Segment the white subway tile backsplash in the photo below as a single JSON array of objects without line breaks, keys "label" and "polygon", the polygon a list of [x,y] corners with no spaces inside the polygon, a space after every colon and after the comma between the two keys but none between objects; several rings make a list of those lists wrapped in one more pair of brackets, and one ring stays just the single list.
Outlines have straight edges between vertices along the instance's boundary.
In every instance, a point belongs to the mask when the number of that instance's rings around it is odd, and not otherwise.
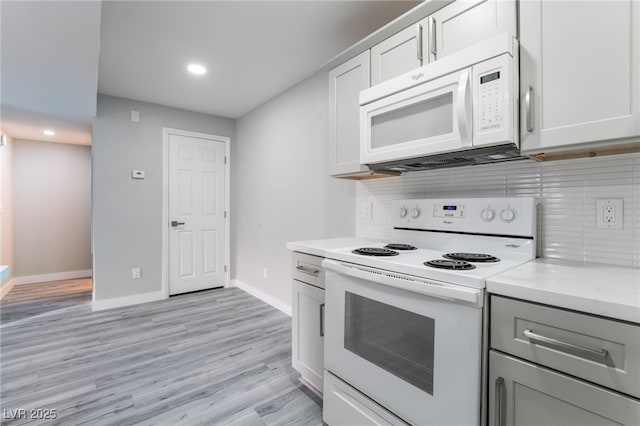
[{"label": "white subway tile backsplash", "polygon": [[[541,163],[529,160],[477,166],[415,172],[392,178],[360,181],[356,185],[356,201],[359,207],[365,200],[373,203],[373,220],[365,221],[358,212],[356,222],[356,233],[359,237],[389,240],[391,231],[390,217],[392,200],[403,198],[492,197],[517,196],[536,196],[541,204],[539,213],[541,257],[583,261],[589,261],[640,268],[640,153],[613,156],[566,160]],[[596,200],[600,198],[622,198],[624,203],[623,230],[597,229],[596,224]]]}]

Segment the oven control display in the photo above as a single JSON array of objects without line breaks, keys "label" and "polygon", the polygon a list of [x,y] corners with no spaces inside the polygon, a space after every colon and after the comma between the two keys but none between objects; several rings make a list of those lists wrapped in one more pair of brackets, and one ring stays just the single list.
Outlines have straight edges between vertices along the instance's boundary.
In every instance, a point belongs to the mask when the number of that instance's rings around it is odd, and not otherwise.
[{"label": "oven control display", "polygon": [[433,217],[456,218],[463,218],[465,215],[465,208],[464,204],[435,204],[434,207]]},{"label": "oven control display", "polygon": [[504,106],[504,92],[500,71],[496,71],[491,73],[480,76],[479,95],[480,96],[479,103],[479,127],[480,131],[487,131],[499,129],[503,126]]}]

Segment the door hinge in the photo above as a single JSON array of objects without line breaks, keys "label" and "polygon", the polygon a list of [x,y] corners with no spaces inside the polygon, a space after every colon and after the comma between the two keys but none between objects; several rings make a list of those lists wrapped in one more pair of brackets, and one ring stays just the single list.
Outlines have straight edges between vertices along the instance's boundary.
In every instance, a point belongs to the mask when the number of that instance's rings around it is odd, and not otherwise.
[{"label": "door hinge", "polygon": [[224,213],[224,217],[226,220],[227,216],[227,212],[225,209]]},{"label": "door hinge", "polygon": [[226,274],[227,270],[227,265],[224,265],[224,271]]},{"label": "door hinge", "polygon": [[224,164],[227,164],[227,158],[228,157],[224,156]]}]

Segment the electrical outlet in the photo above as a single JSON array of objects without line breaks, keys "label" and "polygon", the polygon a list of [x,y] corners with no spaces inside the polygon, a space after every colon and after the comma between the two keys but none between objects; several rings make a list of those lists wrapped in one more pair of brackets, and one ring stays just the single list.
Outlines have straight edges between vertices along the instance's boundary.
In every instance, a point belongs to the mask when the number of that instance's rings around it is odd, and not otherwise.
[{"label": "electrical outlet", "polygon": [[373,207],[372,202],[368,201],[363,203],[363,219],[368,222],[372,222],[372,213]]},{"label": "electrical outlet", "polygon": [[132,268],[132,279],[140,279],[141,277],[141,268],[137,267],[136,268]]},{"label": "electrical outlet", "polygon": [[600,229],[623,229],[623,198],[619,198],[615,199],[596,199],[596,227]]},{"label": "electrical outlet", "polygon": [[263,269],[263,278],[265,278],[266,279],[268,275],[268,271],[266,267],[264,268]]},{"label": "electrical outlet", "polygon": [[607,223],[615,223],[615,206],[613,205],[609,205],[609,204],[604,206],[604,222]]}]

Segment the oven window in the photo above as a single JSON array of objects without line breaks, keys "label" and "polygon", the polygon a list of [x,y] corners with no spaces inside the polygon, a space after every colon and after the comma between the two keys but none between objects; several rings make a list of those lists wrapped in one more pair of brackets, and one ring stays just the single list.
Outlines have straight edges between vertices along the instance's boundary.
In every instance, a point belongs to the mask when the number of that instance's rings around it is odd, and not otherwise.
[{"label": "oven window", "polygon": [[345,292],[345,329],[344,348],[350,351],[394,375],[428,393],[433,395],[434,330],[435,323],[433,319],[348,292]]},{"label": "oven window", "polygon": [[453,133],[453,93],[448,93],[412,105],[373,116],[371,120],[371,147],[375,149],[391,146],[411,141]]}]

